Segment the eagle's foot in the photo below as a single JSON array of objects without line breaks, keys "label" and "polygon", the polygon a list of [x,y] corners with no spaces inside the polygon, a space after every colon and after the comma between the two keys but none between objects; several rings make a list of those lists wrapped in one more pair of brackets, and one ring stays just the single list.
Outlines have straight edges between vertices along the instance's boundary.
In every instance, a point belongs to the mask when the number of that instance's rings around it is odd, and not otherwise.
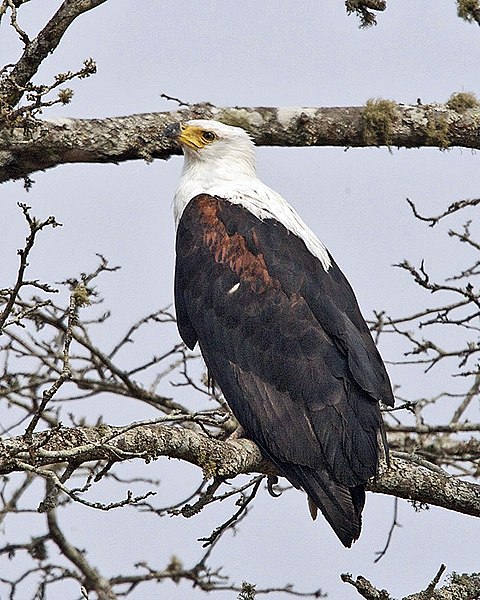
[{"label": "eagle's foot", "polygon": [[228,436],[227,440],[229,441],[244,438],[245,436],[245,431],[241,425],[238,425],[236,429],[231,433]]}]

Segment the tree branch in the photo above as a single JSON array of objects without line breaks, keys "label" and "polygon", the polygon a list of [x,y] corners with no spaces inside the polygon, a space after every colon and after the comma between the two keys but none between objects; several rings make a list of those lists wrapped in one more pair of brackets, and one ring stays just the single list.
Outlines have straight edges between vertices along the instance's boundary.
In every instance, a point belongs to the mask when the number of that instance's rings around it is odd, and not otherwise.
[{"label": "tree branch", "polygon": [[[478,591],[480,588],[480,573],[464,574],[452,573],[448,584],[438,589],[434,589],[446,567],[442,564],[437,574],[425,590],[407,596],[402,600],[452,600],[456,599],[469,600],[476,600],[478,597]],[[341,577],[343,581],[355,587],[359,594],[367,600],[392,600],[389,594],[385,589],[380,590],[374,587],[372,583],[364,577],[360,575],[354,580],[350,574],[342,574]]]},{"label": "tree branch", "polygon": [[144,424],[140,423],[123,427],[117,427],[102,425],[95,427],[59,428],[32,435],[32,443],[34,455],[32,460],[32,447],[25,443],[23,436],[3,440],[0,446],[0,474],[5,474],[17,470],[16,459],[40,467],[62,462],[74,462],[79,465],[85,462],[108,459],[112,462],[140,458],[148,461],[164,456],[181,459],[201,467],[208,478],[214,475],[225,478],[262,468],[262,457],[256,445],[251,441],[242,439],[224,442],[206,436],[190,429],[183,429],[162,424]]},{"label": "tree branch", "polygon": [[[108,580],[101,576],[97,570],[89,564],[85,557],[85,553],[80,551],[69,542],[58,525],[55,508],[47,512],[47,524],[50,537],[58,547],[62,554],[76,566],[82,574],[84,578],[84,585],[87,590],[94,590],[97,594],[98,600],[116,600],[117,597],[112,588]],[[52,492],[49,489],[47,493]]]},{"label": "tree branch", "polygon": [[475,22],[480,26],[480,4],[478,0],[457,0],[457,12],[458,16],[468,22]]},{"label": "tree branch", "polygon": [[476,461],[480,458],[480,440],[478,436],[460,439],[444,433],[418,434],[411,434],[404,431],[400,425],[398,429],[394,427],[387,429],[390,448],[393,451],[407,452],[409,453],[414,452],[419,455],[425,457],[430,461],[436,464],[440,464],[454,460],[458,460],[464,462],[469,460]]},{"label": "tree branch", "polygon": [[376,481],[372,482],[367,489],[374,492],[386,494],[414,501],[419,503],[433,505],[473,516],[480,517],[480,485],[467,482],[449,475],[426,461],[418,461],[423,464],[417,464],[409,459],[393,455],[390,466],[387,470],[380,474]]},{"label": "tree branch", "polygon": [[0,83],[0,95],[8,105],[15,106],[23,96],[25,87],[35,74],[45,58],[56,49],[67,29],[78,16],[104,3],[107,0],[65,0],[55,14],[39,34],[32,40],[27,42],[23,54],[12,70],[6,75]]},{"label": "tree branch", "polygon": [[[246,439],[221,441],[192,430],[163,424],[139,423],[122,428],[104,425],[88,428],[59,428],[34,434],[31,445],[27,444],[23,436],[4,440],[0,446],[0,475],[22,470],[22,463],[33,465],[39,474],[39,468],[62,462],[77,465],[90,461],[107,460],[113,463],[138,457],[148,462],[162,456],[184,460],[202,468],[205,477],[231,478],[241,473],[252,472],[272,473],[272,466],[263,460],[257,445]],[[480,486],[451,477],[432,464],[393,456],[389,469],[384,470],[374,482],[368,486],[371,491],[392,495],[422,503],[427,503],[474,516],[480,516]]]},{"label": "tree branch", "polygon": [[346,8],[347,14],[356,13],[360,20],[360,27],[365,28],[377,24],[375,13],[372,11],[384,11],[386,8],[386,0],[346,0],[345,4]]},{"label": "tree branch", "polygon": [[67,163],[116,163],[128,160],[157,158],[166,159],[181,151],[162,135],[167,123],[194,118],[213,118],[226,123],[243,127],[249,131],[257,145],[290,147],[319,146],[361,147],[370,146],[405,147],[409,148],[425,146],[444,148],[454,146],[480,149],[480,107],[476,105],[465,110],[444,105],[403,105],[385,100],[368,101],[367,106],[318,108],[294,107],[281,108],[271,107],[233,107],[219,108],[209,104],[197,104],[178,111],[143,114],[103,119],[68,119],[36,121],[36,127],[26,136],[22,127],[0,129],[0,182],[25,177],[38,170],[43,170]]}]

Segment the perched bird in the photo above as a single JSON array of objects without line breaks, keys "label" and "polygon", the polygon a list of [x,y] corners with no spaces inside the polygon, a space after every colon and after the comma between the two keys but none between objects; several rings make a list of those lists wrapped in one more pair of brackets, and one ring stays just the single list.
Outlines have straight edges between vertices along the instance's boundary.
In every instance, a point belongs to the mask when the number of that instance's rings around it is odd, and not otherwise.
[{"label": "perched bird", "polygon": [[308,494],[313,518],[319,508],[343,544],[348,547],[359,537],[367,481],[377,474],[382,443],[387,451],[379,401],[392,407],[394,402],[391,386],[383,363],[364,320],[351,287],[325,247],[290,205],[277,193],[265,185],[256,175],[254,145],[245,130],[209,120],[195,120],[170,125],[164,134],[181,145],[186,160],[174,200],[176,226],[175,304],[179,333],[190,350],[198,343],[210,374],[215,380],[246,435],[285,478]]}]

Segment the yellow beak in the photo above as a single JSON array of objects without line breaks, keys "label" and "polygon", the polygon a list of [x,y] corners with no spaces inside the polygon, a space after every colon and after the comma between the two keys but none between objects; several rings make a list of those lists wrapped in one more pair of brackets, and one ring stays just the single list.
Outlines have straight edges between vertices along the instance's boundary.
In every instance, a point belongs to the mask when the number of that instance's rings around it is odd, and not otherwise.
[{"label": "yellow beak", "polygon": [[208,143],[202,138],[204,130],[199,127],[180,124],[181,123],[174,123],[167,127],[164,133],[165,137],[173,139],[182,145],[186,146],[191,149],[196,150],[202,149]]}]

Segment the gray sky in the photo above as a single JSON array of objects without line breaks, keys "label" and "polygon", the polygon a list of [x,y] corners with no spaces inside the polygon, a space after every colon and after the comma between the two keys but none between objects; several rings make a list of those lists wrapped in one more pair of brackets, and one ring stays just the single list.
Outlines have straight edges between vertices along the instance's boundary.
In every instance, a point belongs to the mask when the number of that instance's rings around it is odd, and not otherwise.
[{"label": "gray sky", "polygon": [[[159,97],[163,92],[190,102],[209,101],[217,105],[333,106],[362,104],[371,97],[383,97],[406,103],[444,101],[455,91],[473,91],[479,95],[480,29],[457,19],[454,0],[392,1],[377,27],[360,31],[355,16],[346,17],[342,1],[335,0],[296,2],[151,1],[111,1],[78,19],[36,79],[45,83],[54,73],[79,68],[86,57],[96,59],[98,74],[75,85],[76,94],[72,105],[46,112],[44,116],[103,117],[177,108]],[[391,264],[406,258],[417,264],[423,257],[434,273],[444,274],[459,266],[459,246],[444,234],[451,222],[432,230],[414,220],[404,198],[415,200],[423,213],[436,214],[454,200],[479,196],[478,157],[467,150],[368,150],[259,148],[258,167],[261,177],[290,201],[329,248],[351,282],[366,317],[383,307],[392,315],[405,314],[431,301]],[[31,275],[53,282],[96,267],[98,251],[123,269],[115,275],[103,276],[101,290],[114,314],[96,343],[108,345],[113,336],[123,333],[133,320],[171,302],[174,234],[171,201],[182,164],[177,156],[167,162],[66,166],[34,175],[35,185],[27,195],[19,182],[4,185],[0,191],[3,222],[9,224],[0,241],[1,285],[10,285],[16,269],[15,249],[22,245],[26,230],[16,201],[28,202],[37,216],[55,215],[64,228],[42,234],[31,260]],[[276,501],[263,492],[236,537],[227,536],[214,554],[211,563],[223,566],[237,583],[247,579],[260,587],[294,582],[300,591],[321,587],[331,598],[354,599],[358,595],[338,579],[341,572],[360,573],[398,597],[426,587],[443,561],[450,573],[479,570],[473,550],[480,538],[479,520],[432,508],[417,514],[409,504],[401,501],[399,522],[389,553],[375,566],[375,552],[384,546],[392,516],[394,499],[368,494],[362,537],[349,551],[342,548],[323,518],[312,524],[302,492],[289,492]],[[129,510],[106,513],[70,508],[66,530],[78,547],[89,547],[89,559],[106,575],[132,572],[134,562],[148,558],[151,564],[163,568],[173,552],[189,567],[202,553],[197,538],[208,534],[220,520],[217,506],[190,520],[155,518]],[[163,482],[166,496],[155,500],[160,506],[178,498],[200,471],[173,461],[159,460],[143,472]],[[100,405],[71,407],[78,415],[86,414],[92,421],[103,411],[107,422],[118,424],[156,416],[148,408],[114,398]],[[389,370],[402,395],[414,399],[446,383],[443,371],[426,374],[396,367]],[[45,0],[27,4],[20,12],[23,26],[33,35],[60,4]],[[203,593],[171,584],[141,588],[130,597],[203,598]],[[168,346],[177,334],[157,337],[154,330],[129,349],[136,361]],[[0,45],[1,62],[15,62],[21,48],[2,22]],[[384,343],[381,348],[385,360],[396,358],[397,345]],[[31,517],[29,528],[41,527],[41,517]],[[131,463],[121,473],[134,474],[139,465]],[[0,560],[0,572],[11,567]],[[224,517],[231,507],[220,507]]]}]

